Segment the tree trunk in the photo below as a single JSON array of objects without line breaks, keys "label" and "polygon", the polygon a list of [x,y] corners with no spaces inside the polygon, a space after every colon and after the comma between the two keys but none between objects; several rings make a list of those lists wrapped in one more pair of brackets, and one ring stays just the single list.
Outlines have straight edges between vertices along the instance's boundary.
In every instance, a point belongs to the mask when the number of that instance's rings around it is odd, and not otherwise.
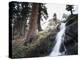
[{"label": "tree trunk", "polygon": [[23,21],[22,22],[21,33],[23,35],[25,35],[25,28],[27,27],[25,27],[27,20],[24,16],[22,19]]},{"label": "tree trunk", "polygon": [[20,34],[20,30],[22,30],[20,28],[21,24],[20,26],[21,22],[21,20],[18,16],[15,26],[16,24],[16,28],[17,32],[16,32],[19,38]]},{"label": "tree trunk", "polygon": [[38,31],[42,31],[42,30],[40,22],[41,16],[41,4],[39,4],[39,12],[37,24],[38,24]]},{"label": "tree trunk", "polygon": [[40,25],[40,20],[38,20],[38,31],[42,31],[41,24]]},{"label": "tree trunk", "polygon": [[72,9],[71,11],[71,15],[73,15]]},{"label": "tree trunk", "polygon": [[25,44],[28,42],[32,42],[32,40],[36,38],[37,30],[37,25],[38,15],[39,13],[38,12],[39,8],[39,4],[37,3],[33,3],[32,6],[32,11],[31,20],[29,22],[29,30],[27,34],[27,38],[26,39]]}]

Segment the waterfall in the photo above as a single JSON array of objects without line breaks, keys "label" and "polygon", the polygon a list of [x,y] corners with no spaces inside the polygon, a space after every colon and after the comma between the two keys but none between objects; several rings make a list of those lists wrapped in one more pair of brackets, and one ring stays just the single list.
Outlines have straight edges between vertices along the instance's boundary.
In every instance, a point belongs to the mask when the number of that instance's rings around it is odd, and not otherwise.
[{"label": "waterfall", "polygon": [[61,55],[63,54],[59,51],[60,49],[61,44],[64,40],[65,28],[65,23],[61,23],[60,27],[60,31],[57,33],[56,37],[55,41],[56,39],[56,43],[52,50],[52,51],[49,56],[56,56]]}]

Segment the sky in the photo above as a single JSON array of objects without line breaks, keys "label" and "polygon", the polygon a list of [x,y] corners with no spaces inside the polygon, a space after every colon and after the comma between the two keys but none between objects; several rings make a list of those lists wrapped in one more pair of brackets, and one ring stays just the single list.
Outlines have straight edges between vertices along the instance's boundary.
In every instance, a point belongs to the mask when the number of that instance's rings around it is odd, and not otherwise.
[{"label": "sky", "polygon": [[[49,17],[48,19],[51,19],[52,18],[54,13],[58,14],[57,15],[57,18],[61,20],[63,13],[68,14],[70,14],[70,12],[66,10],[66,4],[59,4],[53,3],[50,3],[46,4],[46,5]],[[77,6],[74,6],[74,9],[77,11],[75,11],[77,14],[78,10],[77,12],[78,8]]]},{"label": "sky", "polygon": [[46,4],[47,9],[49,17],[48,19],[51,19],[52,18],[54,13],[58,14],[57,15],[57,18],[60,19],[61,19],[63,12],[64,14],[65,8],[66,5],[61,4],[57,4],[49,3],[50,4]]},{"label": "sky", "polygon": [[[45,30],[48,24],[48,21],[53,18],[53,15],[55,13],[57,14],[57,18],[60,20],[62,18],[62,16],[65,10],[65,7],[66,5],[63,5],[63,4],[54,4],[54,3],[49,3],[45,5],[47,7],[47,12],[48,12],[48,19],[41,22],[41,25],[42,25],[42,29]],[[46,22],[46,23],[45,23]],[[45,24],[44,23],[45,23]]]},{"label": "sky", "polygon": [[[48,19],[47,20],[45,20],[41,24],[43,29],[45,29],[48,23],[48,20],[52,19],[53,18],[53,15],[55,13],[57,14],[57,18],[58,20],[62,20],[63,13],[67,14],[68,16],[70,13],[69,11],[66,10],[66,4],[56,4],[56,3],[49,3],[45,5],[47,7],[47,12],[48,12]],[[74,9],[75,9],[74,13],[78,13],[78,6],[74,6]],[[46,23],[45,22],[46,22]],[[44,23],[45,23],[45,24]]]}]

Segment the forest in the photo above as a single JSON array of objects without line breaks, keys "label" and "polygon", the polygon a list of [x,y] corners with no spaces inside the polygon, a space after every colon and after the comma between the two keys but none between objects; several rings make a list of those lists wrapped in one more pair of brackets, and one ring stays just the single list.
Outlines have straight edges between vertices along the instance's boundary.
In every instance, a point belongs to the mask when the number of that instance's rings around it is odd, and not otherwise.
[{"label": "forest", "polygon": [[63,13],[61,20],[57,18],[58,16],[56,12],[52,13],[53,15],[51,19],[47,19],[49,18],[48,9],[46,5],[47,4],[49,3],[37,3],[33,2],[35,3],[29,2],[23,2],[11,1],[13,2],[9,2],[9,24],[10,22],[9,27],[11,29],[8,29],[12,31],[8,32],[12,34],[9,36],[13,39],[9,39],[11,46],[11,50],[8,50],[12,52],[12,53],[11,57],[13,58],[17,58],[32,57],[36,57],[51,56],[55,56],[72,55],[77,55],[78,53],[78,13],[74,14],[74,5],[66,5],[64,9],[68,12],[71,14],[69,14]]}]

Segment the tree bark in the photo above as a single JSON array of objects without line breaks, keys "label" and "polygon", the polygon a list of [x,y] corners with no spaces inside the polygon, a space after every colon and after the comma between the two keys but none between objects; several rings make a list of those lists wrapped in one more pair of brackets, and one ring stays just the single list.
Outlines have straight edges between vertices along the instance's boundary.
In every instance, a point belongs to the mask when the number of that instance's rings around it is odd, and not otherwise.
[{"label": "tree bark", "polygon": [[73,15],[72,9],[71,11],[71,15]]},{"label": "tree bark", "polygon": [[37,22],[38,26],[38,31],[42,31],[41,24],[40,25],[41,13],[41,4],[39,4],[39,9],[38,20]]},{"label": "tree bark", "polygon": [[42,31],[41,24],[40,25],[41,13],[41,2],[39,5],[39,11],[37,12],[39,12],[37,24],[38,24],[38,31]]},{"label": "tree bark", "polygon": [[29,22],[29,30],[27,34],[27,37],[25,43],[29,42],[33,42],[31,41],[36,38],[37,30],[37,25],[38,15],[39,13],[38,12],[39,8],[39,4],[37,3],[33,3],[32,6],[32,13],[31,18]]},{"label": "tree bark", "polygon": [[22,22],[21,33],[23,35],[25,35],[25,27],[27,20],[24,16],[22,19],[23,21]]},{"label": "tree bark", "polygon": [[40,20],[38,20],[38,31],[42,31],[41,24],[40,25]]}]

